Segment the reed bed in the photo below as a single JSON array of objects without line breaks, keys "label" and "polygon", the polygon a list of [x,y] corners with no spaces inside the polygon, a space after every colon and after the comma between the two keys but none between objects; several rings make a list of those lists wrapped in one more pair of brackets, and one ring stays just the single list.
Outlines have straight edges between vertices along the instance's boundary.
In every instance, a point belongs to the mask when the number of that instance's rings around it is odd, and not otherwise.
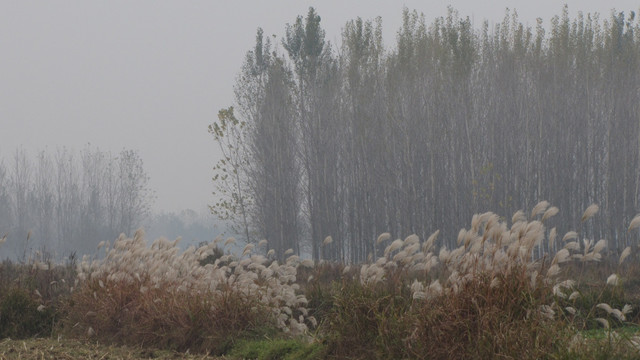
[{"label": "reed bed", "polygon": [[[393,357],[425,359],[483,358],[511,358],[534,359],[572,353],[576,334],[583,330],[598,327],[609,329],[630,323],[628,319],[635,307],[625,303],[620,273],[606,274],[596,291],[588,291],[578,286],[581,280],[568,278],[566,268],[584,268],[584,264],[601,262],[607,246],[606,240],[579,239],[579,234],[571,230],[560,239],[555,229],[547,230],[544,223],[559,211],[545,202],[540,202],[528,217],[520,210],[513,215],[510,227],[506,220],[491,212],[474,215],[470,228],[460,230],[455,249],[436,248],[437,231],[424,242],[414,235],[405,238],[392,240],[390,234],[381,234],[376,243],[386,245],[384,255],[373,262],[360,266],[358,271],[347,269],[325,328],[331,351],[349,358],[386,358]],[[560,245],[554,256],[537,257],[535,250],[546,241],[551,248]],[[593,205],[586,210],[581,220],[587,221],[598,212],[597,206]],[[624,342],[635,355],[639,356],[636,338]],[[619,268],[632,251],[627,247],[616,262]],[[629,232],[640,225],[637,216],[629,226]]]},{"label": "reed bed", "polygon": [[[311,354],[309,358],[365,359],[382,358],[432,359],[539,358],[577,359],[592,353],[601,357],[636,358],[640,355],[637,306],[640,300],[629,287],[640,272],[636,255],[629,246],[617,257],[607,253],[607,240],[589,240],[572,230],[562,236],[544,224],[559,211],[543,201],[528,214],[518,210],[509,221],[491,212],[473,216],[470,227],[459,231],[456,248],[439,247],[438,232],[423,240],[414,235],[394,240],[390,234],[381,234],[375,241],[384,254],[364,264],[314,263],[294,255],[279,263],[263,242],[247,245],[239,255],[223,251],[236,240],[219,238],[201,246],[180,250],[177,240],[158,239],[148,245],[141,230],[129,239],[123,235],[111,244],[101,242],[99,256],[83,258],[75,267],[76,281],[67,278],[68,294],[55,303],[39,292],[56,285],[56,279],[47,284],[55,266],[37,258],[24,265],[41,280],[21,280],[19,288],[25,288],[37,312],[53,309],[57,326],[49,328],[63,336],[115,344],[124,344],[212,354],[232,354],[237,345],[254,355],[260,347],[286,355],[289,348]],[[583,213],[582,222],[589,221],[599,210],[594,204]],[[539,255],[538,246],[557,249],[556,253]],[[640,216],[629,224],[629,233],[640,226]],[[272,344],[264,339],[288,339]],[[246,343],[253,340],[258,341],[255,346]]]},{"label": "reed bed", "polygon": [[185,350],[221,353],[228,351],[236,340],[279,332],[292,336],[303,335],[316,320],[307,315],[306,298],[298,292],[299,286],[296,282],[296,269],[301,262],[297,256],[291,256],[282,264],[252,252],[253,246],[247,246],[242,255],[223,255],[212,263],[202,264],[202,260],[210,259],[221,239],[198,248],[191,247],[182,252],[177,246],[178,242],[159,239],[148,246],[141,230],[132,238],[121,237],[112,244],[103,244],[106,253],[103,258],[92,260],[86,258],[78,264],[78,286],[71,298],[66,326],[76,336],[103,338],[113,342],[144,344]]}]

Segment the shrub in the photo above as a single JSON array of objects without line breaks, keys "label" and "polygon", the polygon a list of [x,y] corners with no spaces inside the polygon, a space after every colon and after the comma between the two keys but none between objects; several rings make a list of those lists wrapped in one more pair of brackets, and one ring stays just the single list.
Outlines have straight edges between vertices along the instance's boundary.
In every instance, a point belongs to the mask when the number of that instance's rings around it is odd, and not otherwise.
[{"label": "shrub", "polygon": [[[69,266],[60,266],[53,263],[51,254],[43,250],[30,254],[26,263],[18,263],[5,259],[0,264],[0,337],[24,338],[25,337],[50,335],[54,329],[56,320],[64,314],[59,313],[60,305],[69,294],[75,278],[75,270]],[[3,236],[0,240],[0,247],[7,238]]]},{"label": "shrub", "polygon": [[43,306],[37,301],[25,290],[20,288],[12,288],[0,298],[0,339],[7,337],[21,339],[36,336],[50,335],[55,321],[55,316],[52,309]]}]

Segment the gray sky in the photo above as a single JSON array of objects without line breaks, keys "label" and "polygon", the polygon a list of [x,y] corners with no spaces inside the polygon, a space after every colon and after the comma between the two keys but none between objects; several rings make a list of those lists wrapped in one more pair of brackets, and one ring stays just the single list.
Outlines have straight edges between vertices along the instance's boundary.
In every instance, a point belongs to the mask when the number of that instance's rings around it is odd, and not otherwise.
[{"label": "gray sky", "polygon": [[[17,147],[22,146],[33,155],[35,151],[65,146],[78,151],[87,144],[116,153],[125,147],[139,151],[151,178],[150,185],[157,192],[156,210],[176,211],[187,208],[202,209],[212,201],[211,168],[217,160],[216,145],[207,131],[207,126],[216,119],[218,110],[233,104],[233,82],[246,53],[253,45],[257,27],[262,27],[267,35],[282,37],[286,23],[293,23],[297,15],[305,15],[309,6],[314,6],[320,15],[329,41],[339,43],[341,29],[346,21],[359,16],[366,20],[382,15],[385,41],[389,47],[400,24],[403,4],[424,13],[427,20],[446,15],[446,8],[450,3],[463,16],[470,16],[478,27],[484,18],[495,24],[504,17],[505,8],[517,9],[522,21],[534,26],[536,17],[543,17],[546,26],[552,16],[560,13],[563,2],[549,0],[519,1],[498,0],[494,1],[467,0],[451,1],[325,1],[317,2],[297,0],[249,1],[236,0],[186,1],[16,1],[0,0],[0,157],[8,161]],[[574,0],[568,1],[571,17],[579,10],[608,16],[612,7],[619,11],[639,10],[638,0]]]}]

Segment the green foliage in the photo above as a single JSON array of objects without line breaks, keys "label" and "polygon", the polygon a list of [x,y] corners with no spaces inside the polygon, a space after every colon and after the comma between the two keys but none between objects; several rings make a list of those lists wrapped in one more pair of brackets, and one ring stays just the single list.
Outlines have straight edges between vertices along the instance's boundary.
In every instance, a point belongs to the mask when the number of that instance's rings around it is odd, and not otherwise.
[{"label": "green foliage", "polygon": [[334,305],[334,290],[335,286],[334,282],[341,278],[344,267],[338,264],[325,263],[325,264],[316,265],[313,269],[301,269],[300,273],[301,287],[308,301],[309,314],[317,319],[325,319],[333,309]]},{"label": "green foliage", "polygon": [[245,174],[247,170],[248,159],[244,143],[247,123],[238,119],[234,114],[234,108],[230,107],[226,109],[221,109],[218,114],[218,121],[209,126],[209,131],[216,141],[223,156],[213,168],[215,173],[212,179],[215,185],[215,189],[213,193],[217,199],[215,204],[209,207],[211,212],[221,220],[230,221],[232,231],[243,234],[247,242],[251,242],[249,230],[247,208],[251,203],[245,194],[246,179]]},{"label": "green foliage", "polygon": [[303,19],[300,15],[293,25],[287,25],[285,37],[282,42],[283,46],[294,63],[297,73],[302,77],[314,78],[319,64],[319,59],[324,49],[325,41],[325,32],[320,25],[321,18],[315,11],[314,7],[310,7],[306,18],[303,24]]},{"label": "green foliage", "polygon": [[321,344],[315,343],[309,343],[303,340],[287,339],[278,339],[274,340],[267,340],[247,341],[239,342],[230,353],[231,358],[245,359],[266,360],[315,360],[324,359],[326,355]]},{"label": "green foliage", "polygon": [[558,349],[553,358],[560,360],[572,360],[587,359],[605,360],[614,359],[627,360],[638,359],[640,356],[640,350],[638,347],[638,338],[639,330],[637,326],[629,326],[614,330],[608,329],[594,329],[576,333],[566,348]]},{"label": "green foliage", "polygon": [[25,289],[17,288],[12,288],[0,297],[0,339],[8,337],[21,339],[24,338],[38,336],[47,336],[51,334],[55,320],[55,314],[53,309],[45,307],[38,310],[40,304],[35,300],[31,296]]}]

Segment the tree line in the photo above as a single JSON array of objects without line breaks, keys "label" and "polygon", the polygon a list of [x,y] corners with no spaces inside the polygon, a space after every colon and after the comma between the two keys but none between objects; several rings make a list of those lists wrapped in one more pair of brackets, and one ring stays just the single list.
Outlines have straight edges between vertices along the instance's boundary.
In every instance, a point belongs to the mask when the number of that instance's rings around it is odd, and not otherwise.
[{"label": "tree line", "polygon": [[142,222],[149,212],[154,195],[148,184],[149,178],[144,170],[142,160],[135,150],[125,150],[115,154],[87,146],[79,154],[63,147],[54,151],[39,151],[35,157],[30,157],[23,148],[17,149],[13,155],[0,162],[0,236],[7,235],[7,241],[3,247],[1,257],[25,260],[34,251],[42,250],[57,258],[75,253],[79,255],[95,253],[98,242],[115,240],[121,233],[131,234]]},{"label": "tree line", "polygon": [[[375,242],[379,234],[389,232],[394,238],[415,234],[424,239],[439,228],[441,245],[453,247],[460,227],[467,227],[474,213],[490,210],[508,217],[518,209],[531,209],[542,199],[560,208],[560,213],[546,223],[560,232],[579,229],[585,237],[609,240],[609,248],[616,250],[638,241],[625,227],[640,208],[640,24],[634,13],[613,12],[608,16],[581,13],[570,19],[566,5],[546,28],[540,18],[534,28],[521,24],[516,11],[507,11],[503,21],[491,27],[486,20],[479,29],[454,9],[428,23],[423,15],[405,8],[394,46],[386,47],[382,40],[382,20],[351,19],[343,28],[341,45],[326,42],[320,16],[310,7],[308,14],[287,25],[282,40],[273,42],[258,29],[254,48],[249,51],[236,80],[234,106],[223,110],[209,129],[224,155],[215,167],[214,185],[219,201],[211,206],[213,212],[236,225],[236,232],[251,242],[267,238],[270,247],[282,253],[286,249],[309,252],[312,257],[357,262],[381,252]],[[594,202],[601,208],[597,218],[581,223],[582,210]],[[545,244],[539,252],[555,251]]]}]

